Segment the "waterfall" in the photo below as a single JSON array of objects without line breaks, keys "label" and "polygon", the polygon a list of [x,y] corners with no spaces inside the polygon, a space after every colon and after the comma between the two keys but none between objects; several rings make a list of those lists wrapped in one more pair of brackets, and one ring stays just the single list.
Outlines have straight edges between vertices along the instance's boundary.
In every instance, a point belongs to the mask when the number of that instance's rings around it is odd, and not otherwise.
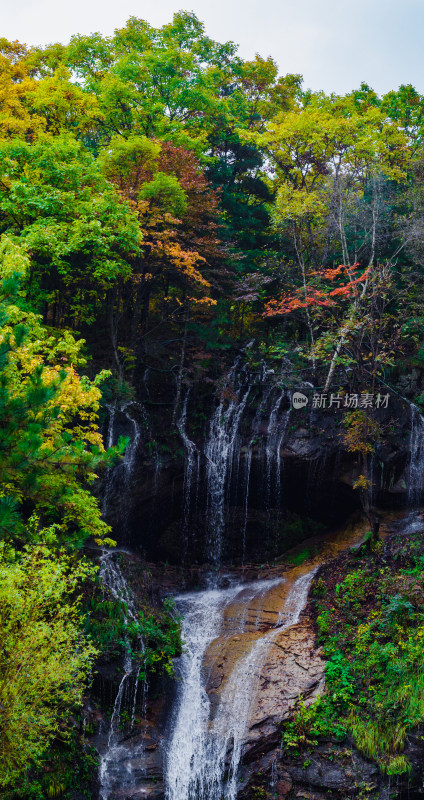
[{"label": "waterfall", "polygon": [[182,626],[182,634],[185,650],[180,660],[179,675],[182,682],[175,722],[167,756],[167,800],[197,800],[197,790],[202,779],[202,771],[207,768],[205,754],[207,746],[207,739],[210,704],[202,676],[203,658],[207,647],[218,634],[220,629],[223,607],[228,599],[234,595],[228,591],[223,593],[216,589],[176,598],[176,605],[179,612],[184,614]]},{"label": "waterfall", "polygon": [[[278,386],[272,377],[274,373],[264,362],[256,373],[249,374],[245,366],[239,368],[240,356],[225,378],[217,407],[212,416],[204,449],[206,468],[206,524],[208,536],[209,557],[216,565],[220,562],[225,528],[228,523],[226,513],[230,498],[234,501],[233,505],[242,511],[241,525],[242,561],[246,554],[246,537],[249,507],[249,497],[251,493],[252,464],[264,462],[264,469],[259,474],[260,486],[255,485],[255,500],[270,514],[271,508],[279,509],[281,501],[281,448],[286,434],[291,405],[282,412],[282,407],[287,396],[287,389]],[[249,437],[245,446],[241,448],[240,422],[246,417],[247,405],[256,386],[261,386],[261,394],[251,425]],[[185,441],[183,431],[180,431],[185,443],[188,460],[185,477],[193,474],[194,443]],[[239,518],[235,515],[233,523],[239,527]],[[241,453],[244,457],[242,471],[240,467]],[[185,413],[184,408],[181,418],[185,424]]]},{"label": "waterfall", "polygon": [[[212,797],[217,800],[224,796],[228,800],[235,800],[237,793],[237,778],[244,740],[248,732],[250,712],[253,706],[261,674],[269,648],[281,629],[285,629],[297,623],[301,612],[305,606],[310,584],[316,569],[298,579],[292,587],[278,617],[276,626],[255,641],[249,652],[238,661],[229,678],[221,695],[219,709],[212,726],[213,746],[213,759],[212,770],[214,789]],[[231,757],[228,773],[226,764],[227,754],[231,748]]]},{"label": "waterfall", "polygon": [[222,546],[225,523],[225,509],[226,489],[230,487],[233,462],[236,450],[239,456],[238,437],[239,425],[251,388],[250,382],[244,384],[245,372],[237,373],[237,361],[226,377],[225,385],[221,392],[219,403],[211,419],[209,433],[204,452],[206,461],[207,495],[207,507],[206,511],[209,549],[209,556],[213,563],[219,564],[221,559]]},{"label": "waterfall", "polygon": [[[100,578],[104,588],[121,606],[125,632],[124,637],[125,651],[122,676],[115,699],[104,751],[101,755],[99,774],[101,800],[109,800],[113,791],[124,786],[129,789],[140,777],[140,767],[134,771],[134,761],[142,761],[143,746],[139,745],[138,749],[130,748],[122,740],[126,737],[121,730],[121,718],[124,699],[128,695],[128,706],[131,710],[130,732],[134,725],[140,673],[142,668],[145,649],[142,637],[138,636],[138,650],[133,654],[128,634],[128,623],[138,623],[138,615],[133,595],[115,557],[115,552],[103,552],[100,562]],[[144,707],[147,691],[147,683],[145,679],[142,686],[143,702]],[[135,683],[131,693],[131,682]]]},{"label": "waterfall", "polygon": [[279,395],[270,413],[267,434],[265,451],[266,455],[266,506],[268,511],[270,510],[272,495],[272,467],[278,456],[277,451],[279,427],[278,422],[278,413],[285,394],[284,389]]},{"label": "waterfall", "polygon": [[226,608],[239,596],[243,603],[237,619],[231,614],[231,621],[236,630],[246,630],[249,623],[245,614],[246,606],[256,597],[263,597],[269,588],[283,582],[281,578],[244,585],[237,585],[224,590],[215,589],[176,597],[177,610],[184,614],[182,632],[185,648],[179,667],[181,686],[174,715],[172,735],[167,748],[166,781],[166,800],[235,800],[237,792],[237,777],[243,746],[249,726],[249,716],[255,698],[261,671],[273,640],[281,630],[296,623],[305,604],[315,569],[294,582],[273,628],[253,640],[247,653],[238,659],[221,693],[215,718],[211,721],[211,708],[203,676],[204,657],[208,647],[222,632]]},{"label": "waterfall", "polygon": [[122,406],[121,410],[132,425],[133,431],[133,435],[131,441],[126,450],[123,465],[125,473],[125,479],[126,485],[129,485],[134,467],[138,448],[141,436],[141,428],[138,421],[131,412],[133,406],[134,406],[141,410],[143,420],[146,424],[148,426],[145,409],[141,404],[132,402]]},{"label": "waterfall", "polygon": [[[291,408],[291,403],[286,410],[281,413],[281,407],[287,394],[286,389],[280,389],[269,413],[269,418],[266,436],[261,435],[260,429],[263,415],[273,391],[273,386],[268,386],[265,391],[259,404],[252,422],[252,432],[246,450],[244,476],[244,497],[243,501],[244,519],[242,536],[243,550],[243,562],[245,557],[245,545],[248,515],[248,510],[253,449],[255,445],[258,451],[258,461],[265,460],[263,495],[266,509],[269,517],[272,506],[276,508],[278,513],[281,503],[281,450],[286,434]],[[266,375],[261,378],[266,379]]]},{"label": "waterfall", "polygon": [[[246,535],[248,516],[248,508],[250,488],[251,464],[252,464],[253,448],[259,435],[261,419],[262,414],[270,395],[272,387],[270,385],[265,391],[259,404],[252,422],[252,432],[247,447],[245,463],[245,476],[244,499],[244,519],[242,539],[242,557],[244,563],[245,553]],[[259,448],[262,448],[262,438],[259,436]],[[261,378],[265,380],[267,374],[263,371]]]},{"label": "waterfall", "polygon": [[[291,403],[290,401],[287,410],[280,414],[280,408],[287,394],[284,388],[278,396],[274,405],[271,411],[267,433],[266,452],[266,471],[267,477],[266,500],[266,505],[269,513],[272,503],[279,512],[281,503],[281,448],[285,439],[286,434],[291,411]],[[274,480],[273,477],[273,467],[274,469]]]},{"label": "waterfall", "polygon": [[110,406],[109,404],[107,407],[109,411],[109,420],[107,433],[106,440],[106,447],[109,448],[113,446],[114,438],[114,426],[116,411],[116,405]]},{"label": "waterfall", "polygon": [[252,458],[252,448],[250,442],[246,456],[246,465],[245,469],[246,473],[245,483],[244,506],[244,517],[242,537],[242,565],[245,561],[246,551],[246,538],[248,515],[248,506],[250,482],[250,478]]},{"label": "waterfall", "polygon": [[[121,405],[109,405],[109,423],[106,438],[106,446],[110,447],[117,442],[117,416],[122,415],[126,421],[126,426],[130,428],[131,432],[130,440],[125,451],[122,461],[115,466],[108,470],[105,486],[102,508],[102,514],[107,520],[113,512],[113,502],[119,507],[119,523],[124,533],[128,533],[130,512],[127,498],[131,495],[131,489],[139,451],[145,430],[149,436],[150,427],[147,413],[143,405],[135,401],[129,401]],[[156,466],[155,477],[158,467],[158,458],[154,461]]]},{"label": "waterfall", "polygon": [[[110,469],[107,476],[104,494],[102,510],[103,516],[107,518],[110,507],[110,502],[111,496],[117,489],[119,482],[123,482],[125,491],[130,489],[133,471],[135,465],[137,452],[141,437],[141,428],[138,421],[131,412],[131,405],[141,409],[143,418],[145,421],[145,410],[139,403],[127,403],[120,407],[108,405],[109,415],[109,423],[106,438],[106,447],[112,447],[115,442],[115,429],[117,412],[122,413],[130,423],[133,434],[125,452],[123,460],[116,466]],[[124,527],[126,526],[127,516],[124,509],[123,517]]]},{"label": "waterfall", "polygon": [[408,495],[408,501],[411,505],[418,503],[422,494],[424,486],[424,418],[417,407],[411,403],[411,416],[410,451],[410,459],[407,491]]},{"label": "waterfall", "polygon": [[[107,405],[109,413],[109,418],[107,431],[105,439],[106,439],[106,448],[108,449],[112,447],[114,442],[115,434],[114,428],[116,411],[116,405]],[[107,473],[102,506],[102,513],[104,517],[107,517],[110,494],[113,484],[113,469],[109,469]]]},{"label": "waterfall", "polygon": [[181,415],[177,424],[179,432],[183,441],[185,448],[183,495],[184,519],[184,537],[187,541],[189,521],[192,506],[193,480],[195,475],[196,496],[198,487],[200,463],[200,454],[195,444],[188,436],[186,431],[187,415],[187,408],[189,396],[189,391],[187,391],[184,401]]},{"label": "waterfall", "polygon": [[276,504],[277,508],[280,508],[281,502],[281,448],[285,440],[289,421],[292,407],[290,401],[288,408],[282,417],[279,430],[279,436],[276,447],[276,475],[275,479],[276,491]]}]

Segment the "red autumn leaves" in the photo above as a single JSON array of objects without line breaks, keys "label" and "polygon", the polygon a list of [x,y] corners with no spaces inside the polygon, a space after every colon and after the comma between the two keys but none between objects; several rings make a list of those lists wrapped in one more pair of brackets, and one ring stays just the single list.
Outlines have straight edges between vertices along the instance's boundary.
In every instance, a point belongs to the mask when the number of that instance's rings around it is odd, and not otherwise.
[{"label": "red autumn leaves", "polygon": [[[298,310],[315,306],[330,307],[336,305],[337,299],[348,299],[358,297],[359,293],[359,284],[364,284],[370,274],[370,267],[362,270],[358,262],[351,266],[342,264],[335,268],[329,268],[311,273],[311,277],[317,279],[317,285],[299,286],[290,293],[284,294],[281,298],[268,301],[265,307],[264,316],[269,317],[287,314]],[[337,281],[335,288],[330,287]]]}]

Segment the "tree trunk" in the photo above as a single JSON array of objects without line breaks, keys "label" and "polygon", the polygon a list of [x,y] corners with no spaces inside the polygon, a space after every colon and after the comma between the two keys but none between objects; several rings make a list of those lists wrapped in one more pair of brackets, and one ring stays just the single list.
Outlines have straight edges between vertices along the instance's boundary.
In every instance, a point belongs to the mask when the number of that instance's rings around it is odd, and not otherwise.
[{"label": "tree trunk", "polygon": [[333,376],[336,366],[337,359],[339,355],[345,341],[347,332],[346,329],[342,329],[339,340],[336,346],[331,362],[324,388],[324,393],[328,392],[329,388],[330,388]]},{"label": "tree trunk", "polygon": [[[305,300],[307,302],[307,293],[306,270],[302,254],[298,247],[295,226],[293,230],[294,243],[298,261],[301,271],[303,288]],[[305,310],[306,316],[306,320],[310,338],[312,353],[314,348],[314,337],[313,328],[308,306],[307,304]],[[314,376],[316,373],[316,359],[314,353],[312,356],[312,365]]]}]

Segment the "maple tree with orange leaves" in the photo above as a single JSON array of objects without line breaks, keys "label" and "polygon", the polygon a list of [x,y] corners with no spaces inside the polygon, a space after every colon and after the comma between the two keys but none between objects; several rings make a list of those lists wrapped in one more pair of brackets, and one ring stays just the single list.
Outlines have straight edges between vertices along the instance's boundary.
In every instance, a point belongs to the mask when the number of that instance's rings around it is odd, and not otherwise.
[{"label": "maple tree with orange leaves", "polygon": [[359,299],[359,285],[364,283],[370,275],[370,266],[362,270],[358,262],[351,266],[342,264],[335,268],[323,269],[310,274],[321,282],[325,281],[333,283],[337,280],[341,283],[334,288],[318,288],[312,285],[297,288],[291,293],[286,293],[278,299],[270,299],[265,305],[264,317],[280,316],[311,307],[315,306],[328,308],[336,305],[337,301],[335,298],[346,299]]}]

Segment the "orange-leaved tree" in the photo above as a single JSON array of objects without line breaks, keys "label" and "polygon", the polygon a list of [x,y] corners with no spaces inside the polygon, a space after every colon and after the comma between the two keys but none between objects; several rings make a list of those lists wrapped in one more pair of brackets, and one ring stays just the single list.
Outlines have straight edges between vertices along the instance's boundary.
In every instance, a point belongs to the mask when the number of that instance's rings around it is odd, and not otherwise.
[{"label": "orange-leaved tree", "polygon": [[115,342],[118,338],[117,325],[124,307],[133,309],[129,350],[133,352],[143,346],[149,334],[149,318],[153,312],[160,315],[161,323],[174,320],[182,326],[182,344],[177,373],[177,387],[174,408],[174,419],[180,398],[189,321],[194,308],[201,313],[215,303],[221,280],[225,252],[218,235],[220,220],[217,195],[208,184],[202,168],[193,152],[169,142],[151,139],[141,136],[131,136],[126,139],[117,135],[101,153],[100,160],[104,173],[118,188],[137,214],[143,241],[139,256],[133,260],[131,277],[116,287],[113,328]]},{"label": "orange-leaved tree", "polygon": [[264,316],[268,318],[300,313],[306,316],[306,321],[311,337],[311,348],[310,355],[315,369],[316,361],[324,361],[328,359],[328,351],[333,349],[335,322],[339,332],[339,338],[332,357],[325,385],[325,392],[329,388],[334,371],[349,332],[356,328],[359,310],[363,311],[363,306],[372,283],[371,266],[363,267],[356,263],[351,266],[342,264],[334,268],[324,268],[310,273],[310,281],[293,287],[279,298],[269,300],[265,306]]}]

